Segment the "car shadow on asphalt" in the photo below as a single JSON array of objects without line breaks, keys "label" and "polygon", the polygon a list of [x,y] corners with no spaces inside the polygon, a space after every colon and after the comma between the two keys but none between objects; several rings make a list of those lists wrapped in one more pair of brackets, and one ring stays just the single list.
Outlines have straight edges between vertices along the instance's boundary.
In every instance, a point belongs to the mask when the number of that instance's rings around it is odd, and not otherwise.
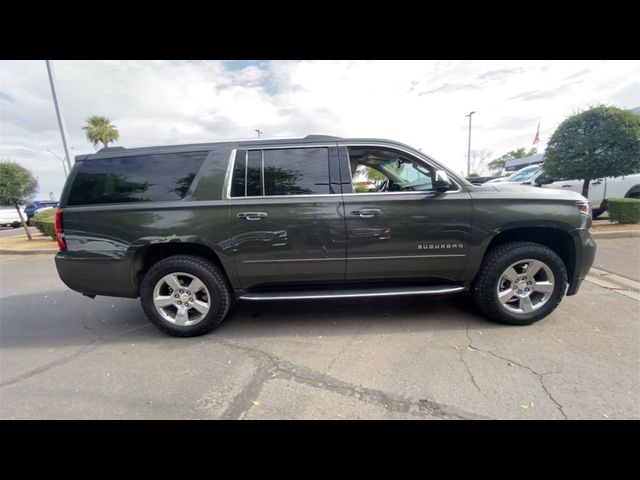
[{"label": "car shadow on asphalt", "polygon": [[[237,340],[248,338],[317,335],[355,334],[366,332],[370,334],[389,334],[411,332],[459,331],[468,327],[473,329],[512,328],[493,323],[479,311],[467,295],[439,297],[412,297],[255,302],[237,302],[224,322],[210,334],[226,339]],[[110,343],[129,342],[133,338],[138,342],[166,340],[171,338],[151,325],[146,318],[138,300],[102,297],[91,299],[70,291],[50,291],[36,295],[3,297],[0,306],[0,345],[3,349],[33,347],[55,347],[83,345],[96,340]]]}]

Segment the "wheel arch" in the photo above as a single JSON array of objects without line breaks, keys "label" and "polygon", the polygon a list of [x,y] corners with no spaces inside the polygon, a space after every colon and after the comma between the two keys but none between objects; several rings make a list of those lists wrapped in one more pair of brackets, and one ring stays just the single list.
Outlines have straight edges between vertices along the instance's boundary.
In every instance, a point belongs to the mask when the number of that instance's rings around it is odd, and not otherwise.
[{"label": "wheel arch", "polygon": [[625,194],[625,198],[640,198],[640,184],[637,184],[630,188],[628,192]]},{"label": "wheel arch", "polygon": [[576,263],[576,250],[575,243],[569,232],[559,228],[550,227],[528,226],[523,226],[503,230],[496,234],[491,240],[486,247],[483,254],[481,264],[492,249],[504,244],[517,241],[525,241],[537,243],[546,246],[555,252],[562,260],[567,270],[568,278],[570,279],[574,278]]},{"label": "wheel arch", "polygon": [[131,281],[135,294],[139,295],[142,280],[147,271],[156,263],[166,258],[177,255],[191,255],[200,257],[212,263],[218,267],[227,280],[232,289],[237,288],[235,273],[229,260],[223,261],[220,255],[216,253],[213,249],[200,243],[182,242],[164,242],[146,245],[138,248],[133,255],[131,266]]}]

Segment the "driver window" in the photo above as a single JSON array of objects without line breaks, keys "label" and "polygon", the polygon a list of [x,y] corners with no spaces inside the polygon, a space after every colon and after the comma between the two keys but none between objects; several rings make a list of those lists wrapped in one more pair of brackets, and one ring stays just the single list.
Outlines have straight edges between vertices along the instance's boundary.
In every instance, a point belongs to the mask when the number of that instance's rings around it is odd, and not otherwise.
[{"label": "driver window", "polygon": [[435,172],[433,168],[418,161],[402,153],[374,147],[349,147],[349,156],[352,176],[353,192],[358,193],[381,192],[416,191],[428,191],[432,189]]}]

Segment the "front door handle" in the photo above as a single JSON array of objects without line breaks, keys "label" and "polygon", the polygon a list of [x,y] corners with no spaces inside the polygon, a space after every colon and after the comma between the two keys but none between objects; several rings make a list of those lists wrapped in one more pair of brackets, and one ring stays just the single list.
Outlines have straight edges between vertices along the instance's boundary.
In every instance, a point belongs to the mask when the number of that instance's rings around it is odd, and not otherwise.
[{"label": "front door handle", "polygon": [[562,188],[571,188],[571,185],[569,184],[565,185],[562,185]]},{"label": "front door handle", "polygon": [[239,218],[243,218],[250,221],[260,220],[263,218],[267,217],[267,213],[265,212],[241,212],[237,214],[238,219]]},{"label": "front door handle", "polygon": [[361,210],[356,210],[351,212],[352,215],[356,215],[361,217],[362,218],[371,218],[380,214],[382,210],[378,209],[363,209]]},{"label": "front door handle", "polygon": [[593,181],[591,185],[595,186],[600,184],[603,182],[599,181]]}]

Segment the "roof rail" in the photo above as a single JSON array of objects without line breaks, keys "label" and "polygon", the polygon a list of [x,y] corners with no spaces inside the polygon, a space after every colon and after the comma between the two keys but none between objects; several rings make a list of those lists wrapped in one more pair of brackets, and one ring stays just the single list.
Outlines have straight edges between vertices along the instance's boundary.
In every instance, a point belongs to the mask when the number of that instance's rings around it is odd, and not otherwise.
[{"label": "roof rail", "polygon": [[97,151],[99,152],[96,153],[103,152],[112,151],[125,150],[125,147],[119,146],[115,146],[111,147],[104,147]]},{"label": "roof rail", "polygon": [[339,139],[343,138],[341,137],[326,135],[311,134],[303,138],[308,139],[323,140],[334,139]]}]

